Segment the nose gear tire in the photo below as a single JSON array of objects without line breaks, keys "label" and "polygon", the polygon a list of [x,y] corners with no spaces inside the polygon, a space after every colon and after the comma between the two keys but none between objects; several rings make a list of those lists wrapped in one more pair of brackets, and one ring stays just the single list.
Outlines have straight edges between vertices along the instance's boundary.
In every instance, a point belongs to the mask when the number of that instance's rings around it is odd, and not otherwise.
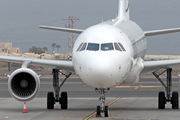
[{"label": "nose gear tire", "polygon": [[96,117],[101,117],[101,113],[100,106],[97,106],[97,112]]},{"label": "nose gear tire", "polygon": [[108,111],[109,113],[108,106],[105,106],[105,110],[104,113],[105,117],[108,117]]}]

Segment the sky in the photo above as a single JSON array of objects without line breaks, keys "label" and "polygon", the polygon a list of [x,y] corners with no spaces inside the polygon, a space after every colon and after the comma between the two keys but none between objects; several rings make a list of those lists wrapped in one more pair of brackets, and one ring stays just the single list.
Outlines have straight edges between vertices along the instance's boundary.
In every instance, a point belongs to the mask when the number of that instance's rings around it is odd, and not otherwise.
[{"label": "sky", "polygon": [[[51,44],[55,43],[61,46],[60,53],[68,53],[68,33],[63,32],[40,29],[38,25],[44,25],[60,27],[64,27],[67,22],[63,19],[69,16],[75,16],[81,20],[76,21],[75,28],[80,29],[85,29],[91,26],[113,18],[117,17],[118,7],[118,0],[55,0],[0,0],[0,42],[12,42],[14,47],[21,47],[22,52],[26,52],[33,46],[42,47],[46,47],[49,49],[47,53],[52,53],[52,49]],[[130,0],[130,19],[138,24],[144,31],[162,29],[173,28],[180,27],[180,13],[177,11],[180,11],[179,5],[180,1],[176,0],[171,1],[167,0]],[[180,33],[174,33],[172,34],[149,37],[147,39],[148,43],[148,47],[147,54],[165,54],[163,55],[172,54],[180,54]]]}]

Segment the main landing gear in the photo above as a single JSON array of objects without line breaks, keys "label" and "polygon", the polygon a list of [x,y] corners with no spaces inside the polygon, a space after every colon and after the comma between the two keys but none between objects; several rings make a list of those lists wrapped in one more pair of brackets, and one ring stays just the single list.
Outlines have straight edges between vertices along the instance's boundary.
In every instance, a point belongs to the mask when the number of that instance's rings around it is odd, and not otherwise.
[{"label": "main landing gear", "polygon": [[[172,78],[171,71],[172,73],[172,68],[169,68],[167,69],[163,72],[159,74],[156,74],[156,72],[153,72],[153,74],[161,83],[161,84],[165,87],[166,95],[165,97],[165,92],[159,92],[158,99],[158,108],[161,109],[165,109],[165,105],[168,101],[169,102],[172,104],[172,109],[179,109],[179,101],[178,92],[174,92],[173,91],[172,96],[171,98],[172,83]],[[165,83],[158,77],[161,75],[165,72],[167,71],[167,85],[163,84]]]},{"label": "main landing gear", "polygon": [[106,101],[105,94],[111,89],[107,88],[109,89],[100,89],[96,88],[95,91],[100,94],[100,98],[99,99],[101,103],[101,106],[97,106],[97,112],[96,117],[101,117],[101,113],[104,113],[104,116],[107,117],[108,117],[108,111],[109,113],[108,106],[105,106],[105,99]]},{"label": "main landing gear", "polygon": [[[72,73],[66,74],[68,75],[61,73],[66,76],[65,77],[65,78],[59,86],[59,70],[57,69],[53,69],[53,81],[54,93],[52,92],[48,92],[47,97],[47,109],[54,109],[54,105],[56,102],[60,102],[58,103],[61,104],[61,109],[67,109],[68,107],[68,97],[67,92],[62,92],[61,94],[61,98],[59,95],[60,89],[67,79],[68,78],[70,77]],[[55,97],[54,95],[55,92]]]}]

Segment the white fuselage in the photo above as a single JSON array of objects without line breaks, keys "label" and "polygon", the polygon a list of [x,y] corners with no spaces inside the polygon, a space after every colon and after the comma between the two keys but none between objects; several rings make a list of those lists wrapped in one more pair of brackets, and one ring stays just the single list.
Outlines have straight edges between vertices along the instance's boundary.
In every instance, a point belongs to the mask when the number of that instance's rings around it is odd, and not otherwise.
[{"label": "white fuselage", "polygon": [[[147,47],[147,43],[143,32],[138,25],[133,22],[128,20],[124,22],[119,22],[117,18],[116,20],[111,20],[91,27],[87,29],[82,33],[80,35],[77,39],[74,45],[73,50],[73,63],[74,69],[77,75],[79,75],[80,79],[88,85],[95,88],[109,88],[121,84],[132,84],[140,80],[139,79],[140,73],[143,67],[140,62],[145,55]],[[122,50],[119,50],[119,46],[120,48]]]}]

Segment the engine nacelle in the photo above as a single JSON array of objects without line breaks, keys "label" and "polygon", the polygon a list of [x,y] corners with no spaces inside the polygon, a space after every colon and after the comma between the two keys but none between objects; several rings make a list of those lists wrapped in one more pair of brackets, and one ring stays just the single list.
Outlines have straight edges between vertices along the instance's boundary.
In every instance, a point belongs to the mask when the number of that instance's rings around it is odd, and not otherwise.
[{"label": "engine nacelle", "polygon": [[29,101],[35,98],[37,95],[39,91],[40,87],[40,80],[38,75],[32,70],[28,68],[20,68],[16,70],[10,75],[10,76],[8,80],[8,89],[11,95],[16,99],[20,101]]},{"label": "engine nacelle", "polygon": [[143,62],[144,61],[140,58],[139,58],[135,60],[134,60],[131,70],[128,76],[125,81],[120,84],[133,84],[137,83],[140,79],[140,74],[144,67]]}]

